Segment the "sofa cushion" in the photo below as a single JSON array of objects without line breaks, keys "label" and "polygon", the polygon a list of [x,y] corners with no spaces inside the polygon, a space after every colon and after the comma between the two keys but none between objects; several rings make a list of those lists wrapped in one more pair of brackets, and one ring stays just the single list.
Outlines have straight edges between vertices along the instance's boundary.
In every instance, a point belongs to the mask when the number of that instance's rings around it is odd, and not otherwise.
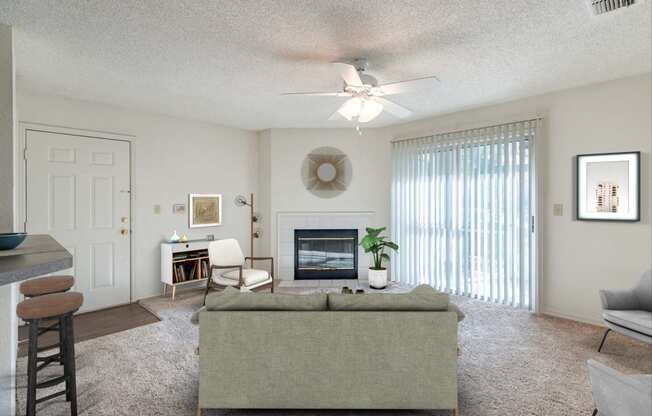
[{"label": "sofa cushion", "polygon": [[652,336],[652,312],[640,310],[603,310],[603,318],[607,321],[622,327],[624,327],[649,336]]},{"label": "sofa cushion", "polygon": [[448,294],[439,292],[426,285],[421,285],[409,293],[397,293],[399,294],[385,293],[351,294],[328,294],[328,307],[332,310],[354,310],[377,311],[446,311],[449,307],[449,298]]},{"label": "sofa cushion", "polygon": [[322,310],[327,310],[327,297],[324,293],[303,295],[246,292],[242,294],[239,290],[229,287],[222,291],[214,293],[208,295],[206,301],[206,310],[211,311],[237,311],[258,310],[281,311]]},{"label": "sofa cushion", "polygon": [[[250,269],[243,269],[242,271],[244,283],[246,287],[252,286],[265,281],[269,279],[269,274],[266,270]],[[239,270],[234,270],[222,274],[222,277],[233,280],[236,282],[239,282]]]}]

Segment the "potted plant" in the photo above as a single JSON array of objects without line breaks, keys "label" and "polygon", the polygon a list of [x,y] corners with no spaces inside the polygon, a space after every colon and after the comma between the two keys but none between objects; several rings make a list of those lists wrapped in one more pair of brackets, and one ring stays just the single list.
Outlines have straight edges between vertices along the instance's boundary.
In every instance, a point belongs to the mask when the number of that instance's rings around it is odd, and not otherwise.
[{"label": "potted plant", "polygon": [[384,252],[387,249],[398,251],[398,244],[388,240],[386,236],[380,235],[387,227],[375,228],[366,227],[367,234],[363,237],[360,243],[365,252],[372,254],[372,264],[369,268],[368,278],[370,287],[377,289],[384,289],[387,285],[387,269],[382,265],[384,261],[390,261],[390,255]]}]

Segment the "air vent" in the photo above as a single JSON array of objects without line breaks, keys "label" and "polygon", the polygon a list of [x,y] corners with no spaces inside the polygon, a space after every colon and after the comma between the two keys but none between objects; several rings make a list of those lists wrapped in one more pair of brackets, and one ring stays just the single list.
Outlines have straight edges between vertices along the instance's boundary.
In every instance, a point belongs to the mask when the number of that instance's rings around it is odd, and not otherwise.
[{"label": "air vent", "polygon": [[591,0],[591,5],[593,10],[596,15],[602,14],[614,11],[620,8],[628,7],[635,4],[635,0]]}]

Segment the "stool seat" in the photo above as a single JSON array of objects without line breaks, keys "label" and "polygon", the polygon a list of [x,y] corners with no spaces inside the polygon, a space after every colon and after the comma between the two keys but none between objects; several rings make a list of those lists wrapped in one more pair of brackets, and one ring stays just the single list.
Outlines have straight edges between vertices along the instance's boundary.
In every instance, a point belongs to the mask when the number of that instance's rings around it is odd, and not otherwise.
[{"label": "stool seat", "polygon": [[74,278],[71,276],[65,276],[48,276],[29,280],[22,283],[19,289],[21,294],[27,297],[33,297],[56,293],[64,292],[70,289],[74,284]]},{"label": "stool seat", "polygon": [[42,319],[60,316],[78,310],[81,306],[83,302],[83,294],[76,292],[69,292],[67,293],[58,293],[45,295],[27,299],[19,303],[16,310],[19,317],[24,320]]}]

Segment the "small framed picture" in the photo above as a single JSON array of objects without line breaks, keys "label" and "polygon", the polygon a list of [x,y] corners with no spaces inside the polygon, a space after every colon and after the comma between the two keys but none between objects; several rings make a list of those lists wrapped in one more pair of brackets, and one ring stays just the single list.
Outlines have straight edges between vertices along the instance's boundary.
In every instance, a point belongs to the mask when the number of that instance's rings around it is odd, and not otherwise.
[{"label": "small framed picture", "polygon": [[576,185],[577,193],[576,197],[577,215],[577,220],[602,221],[640,221],[640,152],[624,152],[620,153],[588,154],[576,156],[577,181]]},{"label": "small framed picture", "polygon": [[186,210],[186,205],[184,204],[173,204],[173,205],[172,209],[174,214],[185,214]]},{"label": "small framed picture", "polygon": [[221,225],[222,215],[222,194],[189,194],[189,209],[188,213],[189,217],[189,228],[220,226]]}]

